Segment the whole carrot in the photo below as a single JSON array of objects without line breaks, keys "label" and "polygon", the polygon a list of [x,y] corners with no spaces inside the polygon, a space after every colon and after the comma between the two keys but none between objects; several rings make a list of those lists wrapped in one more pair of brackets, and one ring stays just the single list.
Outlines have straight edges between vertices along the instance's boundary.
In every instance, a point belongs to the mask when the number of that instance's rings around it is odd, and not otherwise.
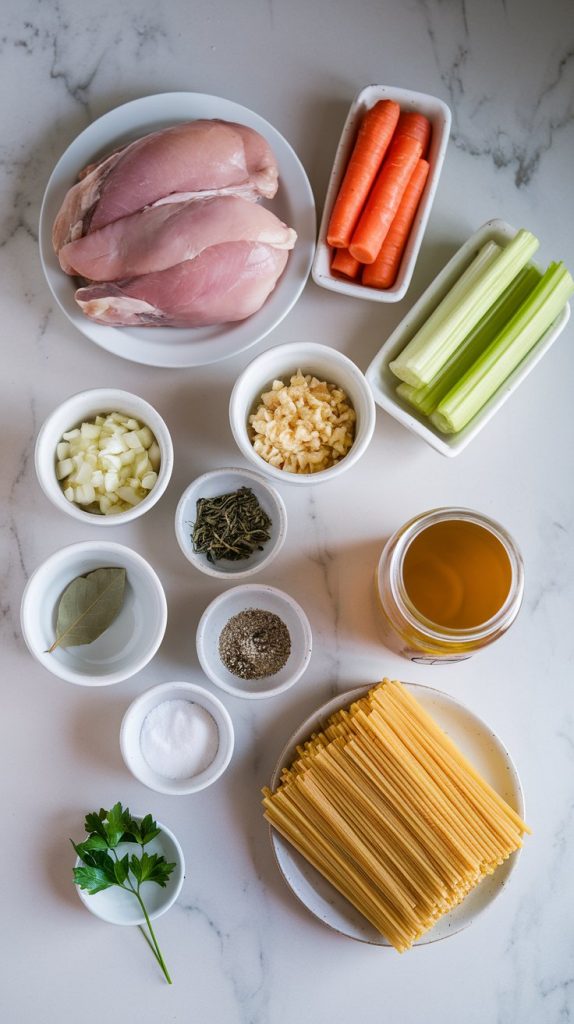
[{"label": "whole carrot", "polygon": [[331,262],[331,270],[335,273],[353,280],[358,277],[362,265],[350,255],[347,249],[341,248],[335,250],[334,256]]},{"label": "whole carrot", "polygon": [[332,211],[327,234],[328,244],[339,249],[347,247],[366,199],[377,174],[398,122],[401,108],[395,101],[383,100],[378,102],[363,117],[356,142]]},{"label": "whole carrot", "polygon": [[412,137],[417,139],[421,142],[422,150],[422,158],[426,157],[431,135],[431,127],[430,122],[426,116],[415,112],[409,112],[404,115],[402,121],[402,130]]},{"label": "whole carrot", "polygon": [[400,264],[429,171],[429,162],[420,158],[409,180],[398,209],[377,257],[372,264],[364,266],[362,276],[362,283],[367,286],[384,289],[389,288],[394,284]]},{"label": "whole carrot", "polygon": [[364,264],[374,263],[394,218],[408,182],[422,153],[422,144],[420,140],[420,126],[412,120],[422,115],[402,114],[386,158],[383,164],[353,235],[349,248],[350,254]]}]

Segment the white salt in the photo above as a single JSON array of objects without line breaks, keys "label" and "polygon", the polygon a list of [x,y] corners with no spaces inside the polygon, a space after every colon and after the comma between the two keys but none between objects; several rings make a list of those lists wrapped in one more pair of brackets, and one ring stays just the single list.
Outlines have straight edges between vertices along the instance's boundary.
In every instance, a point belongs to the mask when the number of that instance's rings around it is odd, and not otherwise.
[{"label": "white salt", "polygon": [[218,726],[210,713],[199,704],[183,699],[175,699],[162,702],[149,712],[143,723],[140,735],[140,746],[144,759],[152,770],[165,778],[177,780],[190,778],[204,771],[213,761],[217,753],[219,742]]}]

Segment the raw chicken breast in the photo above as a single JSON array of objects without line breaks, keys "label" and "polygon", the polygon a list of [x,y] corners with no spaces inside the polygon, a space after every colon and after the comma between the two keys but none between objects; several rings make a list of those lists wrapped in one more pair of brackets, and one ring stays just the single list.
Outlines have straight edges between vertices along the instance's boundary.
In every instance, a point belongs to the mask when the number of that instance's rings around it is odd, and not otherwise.
[{"label": "raw chicken breast", "polygon": [[245,319],[261,307],[275,286],[287,263],[288,251],[259,242],[239,241],[212,245],[196,257],[165,270],[114,283],[92,285],[78,289],[74,297],[86,315],[99,323],[118,326],[150,326],[197,327]]},{"label": "raw chicken breast", "polygon": [[56,253],[67,243],[168,197],[178,198],[178,193],[189,193],[237,190],[247,196],[272,198],[277,191],[278,169],[272,150],[260,134],[244,125],[215,120],[199,120],[177,125],[148,135],[109,155],[98,163],[85,169],[76,185],[69,190],[54,223],[52,239]]},{"label": "raw chicken breast", "polygon": [[64,246],[59,253],[60,265],[66,273],[83,277],[96,282],[107,282],[153,273],[193,259],[205,249],[226,242],[248,241],[266,243],[280,249],[292,249],[296,239],[296,233],[280,221],[272,212],[257,204],[236,196],[220,196],[212,198],[155,206],[121,219]]}]

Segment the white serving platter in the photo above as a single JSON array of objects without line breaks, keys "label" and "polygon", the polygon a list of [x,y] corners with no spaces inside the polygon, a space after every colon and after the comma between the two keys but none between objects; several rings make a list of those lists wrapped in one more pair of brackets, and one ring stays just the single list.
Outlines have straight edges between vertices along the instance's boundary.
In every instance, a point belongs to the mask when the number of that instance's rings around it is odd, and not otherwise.
[{"label": "white serving platter", "polygon": [[[316,226],[314,198],[305,170],[291,146],[273,126],[253,111],[227,99],[199,93],[177,92],[148,96],[125,104],[98,118],[75,139],[60,158],[48,182],[41,209],[39,235],[41,261],[48,284],[61,309],[79,331],[104,349],[124,358],[143,364],[164,367],[189,367],[214,363],[238,354],[262,339],[285,317],[299,297],[308,277],[314,253]],[[74,299],[75,281],[61,270],[51,242],[52,225],[66,193],[83,167],[129,141],[176,123],[200,118],[216,118],[241,123],[260,132],[273,149],[279,168],[279,191],[274,199],[265,204],[282,220],[297,231],[298,238],[282,276],[262,308],[244,321],[191,329],[105,326],[90,320],[81,311]]]},{"label": "white serving platter", "polygon": [[520,364],[463,430],[451,435],[441,434],[427,418],[421,415],[396,394],[396,387],[400,383],[389,368],[389,364],[402,350],[471,263],[484,245],[491,240],[503,247],[517,234],[518,230],[499,218],[487,222],[464,243],[426,290],[376,354],[366,372],[376,403],[383,409],[443,455],[449,457],[457,456],[482,429],[534,368],[564,329],[570,317],[570,306],[567,302],[562,311]]},{"label": "white serving platter", "polygon": [[[524,798],[517,770],[506,748],[489,726],[453,697],[429,687],[413,684],[405,684],[425,709],[456,744],[490,785],[524,818]],[[329,927],[347,937],[373,945],[390,946],[389,942],[325,879],[274,829],[270,828],[272,846],[280,870],[291,891],[312,914]],[[519,850],[477,886],[459,906],[443,917],[415,945],[423,945],[449,937],[469,926],[500,895],[517,863]],[[336,711],[365,695],[372,687],[364,686],[335,697],[307,718],[290,738],[280,756],[271,781],[272,791],[278,784],[282,769],[291,763],[296,754],[296,748],[323,726],[327,718]]]}]

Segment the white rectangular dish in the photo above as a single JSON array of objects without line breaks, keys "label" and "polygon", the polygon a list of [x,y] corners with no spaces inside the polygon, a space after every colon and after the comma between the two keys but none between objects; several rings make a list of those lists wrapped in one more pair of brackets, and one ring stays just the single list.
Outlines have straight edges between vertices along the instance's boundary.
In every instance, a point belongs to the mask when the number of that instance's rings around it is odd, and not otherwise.
[{"label": "white rectangular dish", "polygon": [[491,240],[503,247],[517,234],[517,229],[503,221],[496,219],[485,223],[454,255],[379,350],[365,373],[378,405],[443,455],[453,457],[460,453],[506,401],[549,349],[566,325],[571,314],[568,302],[550,327],[513,372],[464,429],[453,435],[442,435],[426,417],[419,414],[396,394],[396,387],[400,383],[389,368],[389,364],[407,344],[473,260],[485,243]]},{"label": "white rectangular dish", "polygon": [[[403,298],[410,284],[438,184],[449,138],[451,121],[450,109],[442,100],[426,94],[398,88],[373,84],[365,87],[356,96],[349,110],[337,149],[327,191],[312,270],[313,279],[319,286],[354,297],[381,302],[397,302]],[[430,120],[432,131],[428,156],[430,171],[414,220],[395,283],[391,288],[383,289],[368,287],[333,275],[330,268],[332,251],[326,240],[328,226],[332,211],[355,141],[359,125],[366,112],[380,100],[392,100],[398,103],[403,111],[422,113]]]}]

